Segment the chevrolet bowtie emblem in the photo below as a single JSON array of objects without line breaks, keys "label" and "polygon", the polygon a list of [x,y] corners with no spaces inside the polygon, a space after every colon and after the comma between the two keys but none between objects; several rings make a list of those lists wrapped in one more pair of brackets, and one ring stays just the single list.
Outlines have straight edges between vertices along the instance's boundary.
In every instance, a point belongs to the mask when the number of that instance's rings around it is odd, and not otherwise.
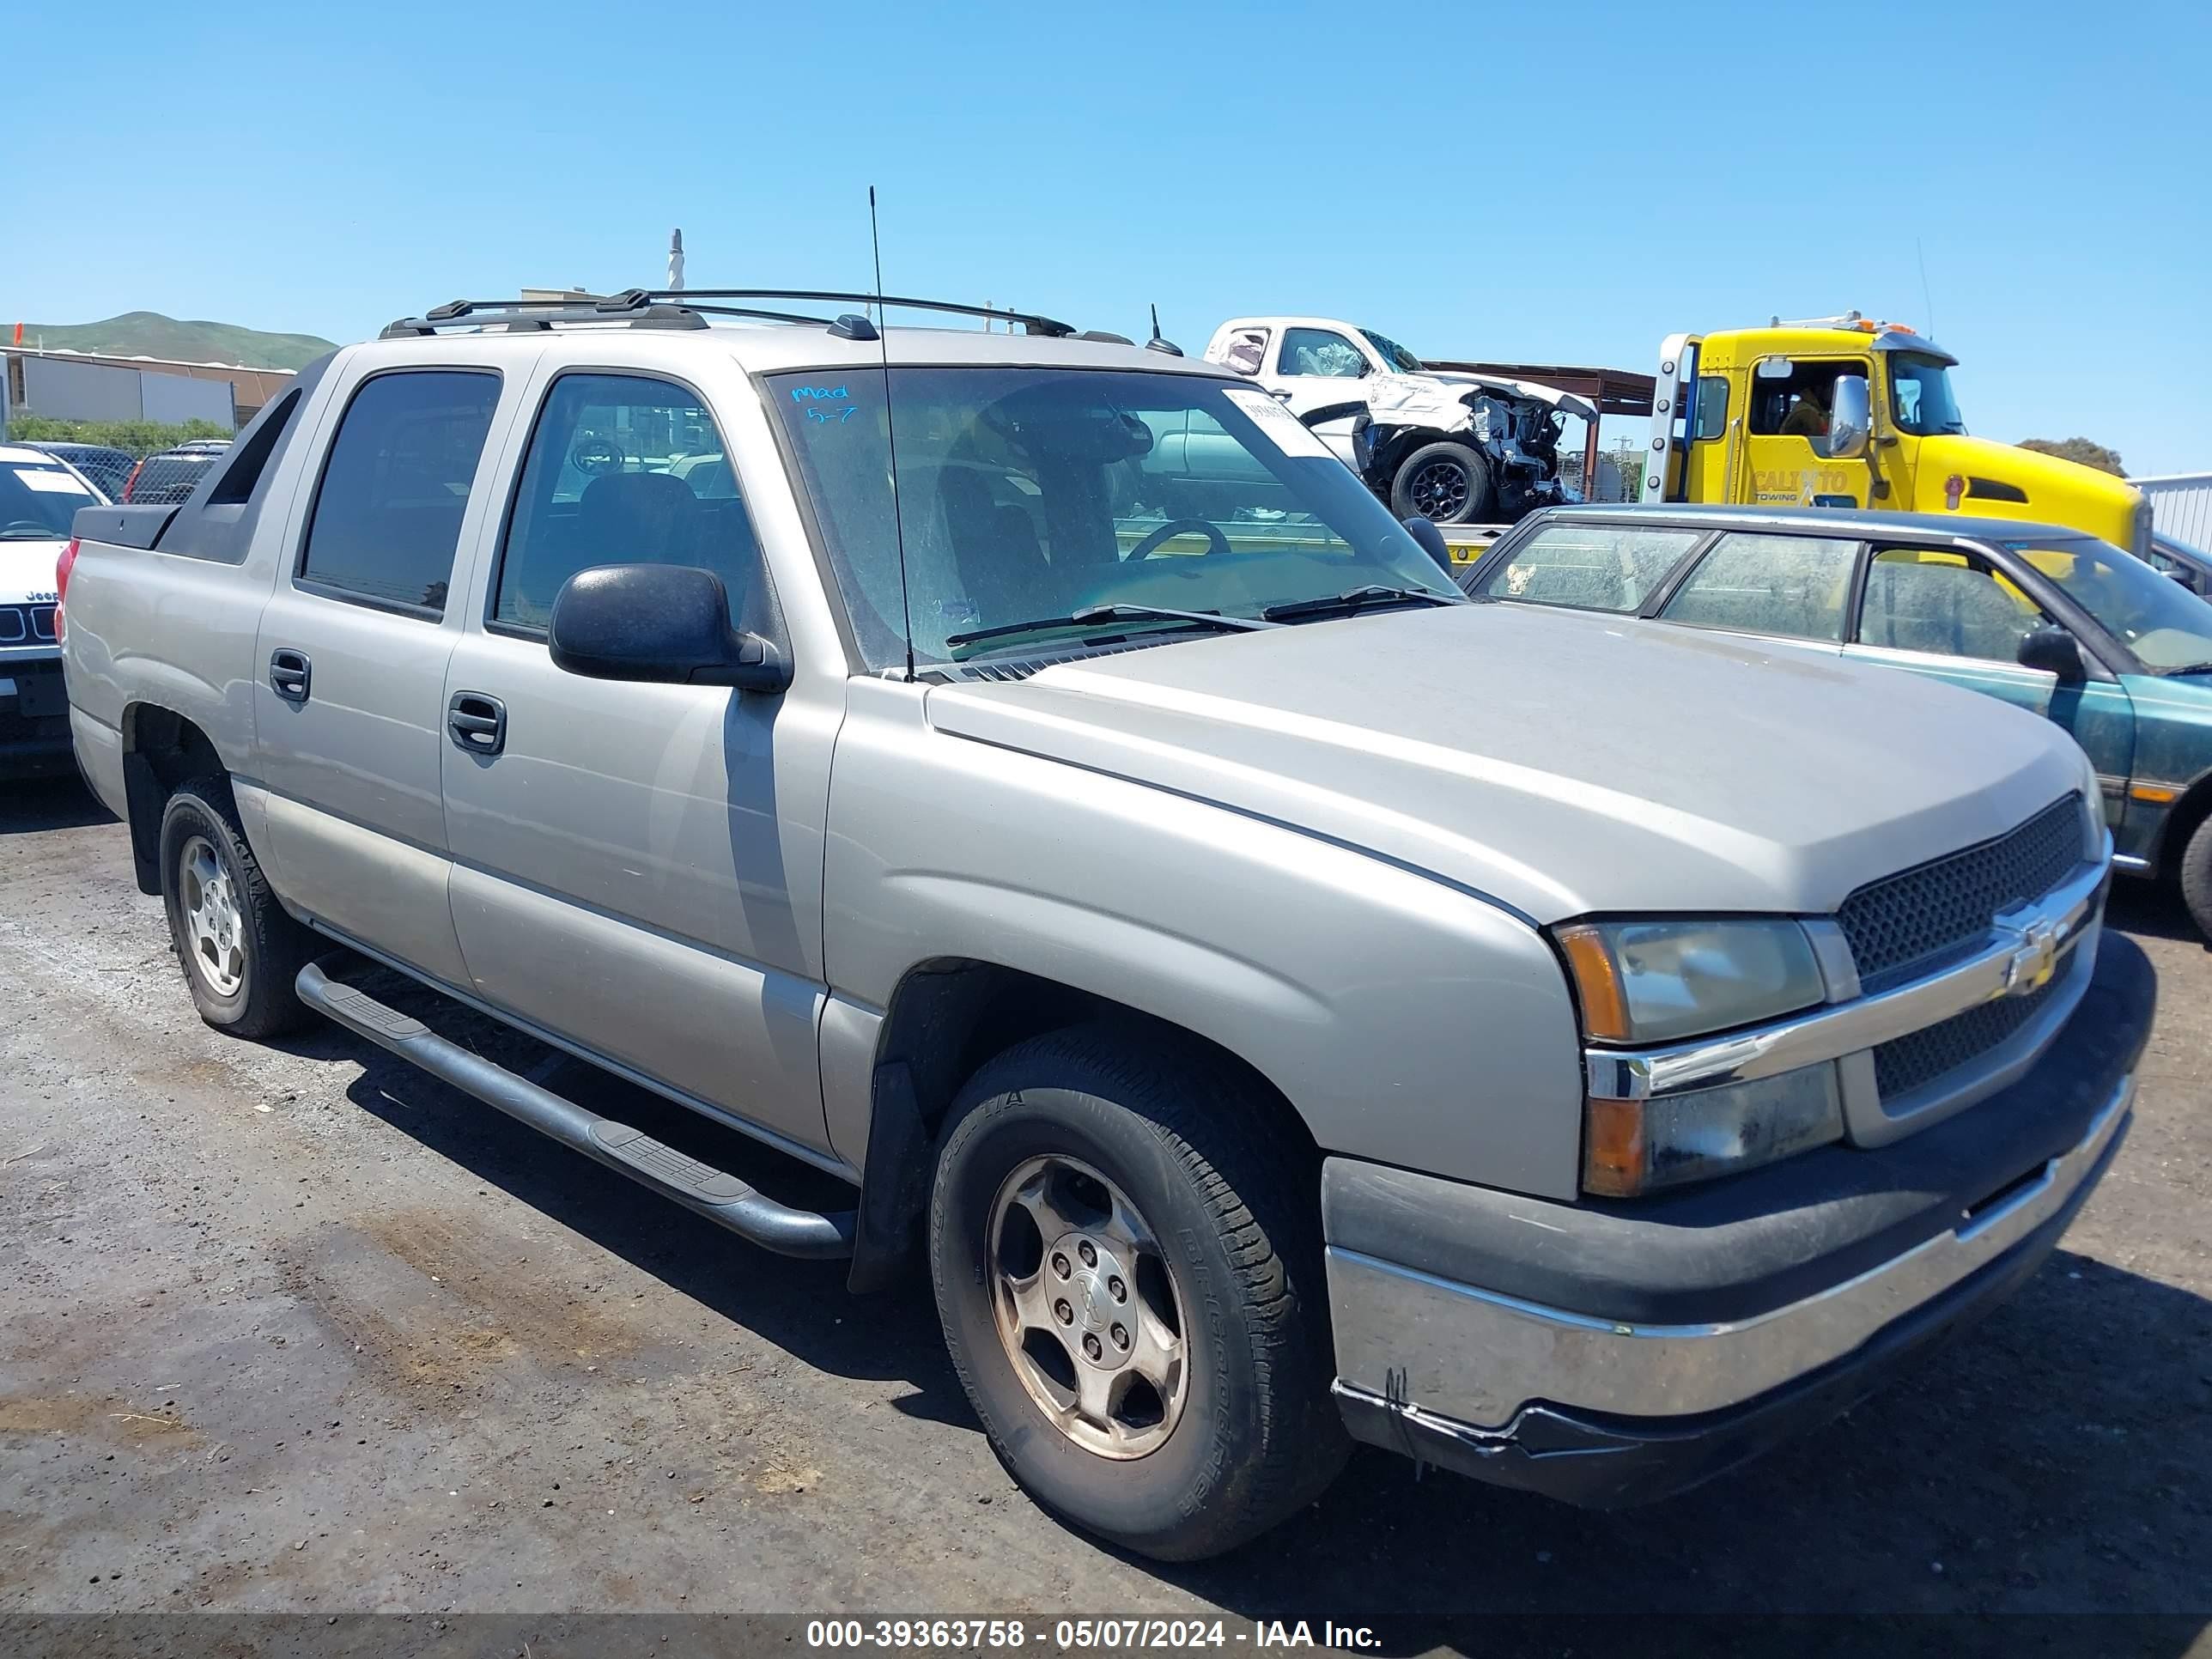
[{"label": "chevrolet bowtie emblem", "polygon": [[2013,935],[2017,942],[2006,964],[2000,997],[2028,995],[2047,985],[2054,975],[2057,957],[2058,932],[2052,922],[2039,919],[2021,925],[2003,927],[2003,931]]}]

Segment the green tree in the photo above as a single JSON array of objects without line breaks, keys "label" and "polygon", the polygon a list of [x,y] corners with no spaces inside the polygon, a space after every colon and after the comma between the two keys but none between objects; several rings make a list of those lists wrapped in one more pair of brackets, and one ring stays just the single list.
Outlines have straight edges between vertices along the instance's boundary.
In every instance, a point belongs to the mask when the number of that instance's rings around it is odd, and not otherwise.
[{"label": "green tree", "polygon": [[2076,436],[2060,441],[2030,439],[2021,441],[2019,447],[2081,464],[2121,477],[2126,476],[2122,458],[2117,451],[2082,437]]}]

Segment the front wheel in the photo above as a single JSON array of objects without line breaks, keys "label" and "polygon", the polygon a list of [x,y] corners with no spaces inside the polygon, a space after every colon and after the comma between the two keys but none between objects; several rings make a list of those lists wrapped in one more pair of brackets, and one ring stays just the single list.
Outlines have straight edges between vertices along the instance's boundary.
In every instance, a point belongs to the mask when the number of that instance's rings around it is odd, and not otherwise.
[{"label": "front wheel", "polygon": [[2208,817],[2197,827],[2185,845],[2179,869],[2179,881],[2183,896],[2195,926],[2208,940],[2212,942],[2212,817]]},{"label": "front wheel", "polygon": [[1317,1496],[1340,1467],[1349,1446],[1328,1390],[1331,1375],[1317,1234],[1316,1172],[1284,1148],[1291,1139],[1249,1083],[1201,1051],[1098,1025],[1054,1033],[1019,1044],[984,1067],[956,1102],[942,1140],[930,1212],[930,1255],[939,1311],[956,1368],[995,1450],[1018,1481],[1047,1510],[1120,1545],[1162,1559],[1194,1559],[1222,1552],[1263,1531]]},{"label": "front wheel", "polygon": [[1478,452],[1462,443],[1439,441],[1425,446],[1407,456],[1397,471],[1391,489],[1391,509],[1401,519],[1419,515],[1440,525],[1481,522],[1492,508],[1493,489],[1488,465]]}]

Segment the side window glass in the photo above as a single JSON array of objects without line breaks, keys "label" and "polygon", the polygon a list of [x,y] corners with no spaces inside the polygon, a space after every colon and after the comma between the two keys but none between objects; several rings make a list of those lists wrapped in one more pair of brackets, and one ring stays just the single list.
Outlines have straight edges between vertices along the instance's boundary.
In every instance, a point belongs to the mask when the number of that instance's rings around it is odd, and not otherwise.
[{"label": "side window glass", "polygon": [[1231,336],[1226,346],[1225,365],[1237,374],[1250,376],[1258,374],[1264,361],[1270,331],[1263,327],[1239,330]]},{"label": "side window glass", "polygon": [[1751,380],[1749,431],[1755,435],[1796,435],[1812,441],[1826,437],[1833,404],[1835,380],[1844,375],[1868,376],[1870,365],[1859,360],[1790,362],[1767,358],[1756,365]]},{"label": "side window glass", "polygon": [[1358,378],[1367,370],[1367,360],[1350,341],[1331,331],[1293,327],[1285,329],[1279,362],[1279,373],[1284,375],[1305,375],[1327,378]]},{"label": "side window glass", "polygon": [[301,582],[435,617],[444,610],[461,525],[501,389],[500,376],[489,371],[392,372],[369,379],[353,394],[327,458],[302,550],[299,575]]},{"label": "side window glass", "polygon": [[1857,544],[1851,539],[1733,533],[1721,537],[1661,613],[1670,620],[1794,638],[1839,641]]},{"label": "side window glass", "polygon": [[536,630],[548,625],[554,599],[568,577],[591,566],[640,562],[688,565],[708,569],[722,579],[736,625],[770,633],[766,583],[755,538],[718,427],[697,395],[672,382],[639,376],[577,374],[555,380],[537,417],[502,553],[493,612],[495,621]]},{"label": "side window glass", "polygon": [[1695,418],[1692,441],[1702,441],[1717,439],[1723,435],[1727,421],[1728,381],[1723,376],[1700,376],[1696,382]]},{"label": "side window glass", "polygon": [[1880,550],[1869,565],[1858,636],[1863,644],[2006,663],[2014,662],[2021,640],[2029,631],[2049,622],[2039,606],[2009,580],[1977,558],[1948,550],[1906,549]]},{"label": "side window glass", "polygon": [[1636,530],[1600,526],[1558,525],[1543,529],[1485,577],[1480,591],[1493,597],[1617,612],[1638,611],[1649,593],[1699,541],[1702,532],[1674,529]]}]

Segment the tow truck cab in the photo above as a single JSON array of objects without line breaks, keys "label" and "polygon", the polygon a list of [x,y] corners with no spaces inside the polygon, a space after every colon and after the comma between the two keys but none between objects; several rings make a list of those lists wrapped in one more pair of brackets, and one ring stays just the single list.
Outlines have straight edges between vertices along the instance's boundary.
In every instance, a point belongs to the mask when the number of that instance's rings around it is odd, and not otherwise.
[{"label": "tow truck cab", "polygon": [[2075,463],[1967,434],[1948,375],[1957,359],[1911,328],[1850,314],[1841,317],[1670,337],[1662,343],[1651,442],[1642,494],[1644,501],[1859,507],[2058,523],[2143,555],[2148,550],[2151,513],[2142,493],[2121,479]]}]

